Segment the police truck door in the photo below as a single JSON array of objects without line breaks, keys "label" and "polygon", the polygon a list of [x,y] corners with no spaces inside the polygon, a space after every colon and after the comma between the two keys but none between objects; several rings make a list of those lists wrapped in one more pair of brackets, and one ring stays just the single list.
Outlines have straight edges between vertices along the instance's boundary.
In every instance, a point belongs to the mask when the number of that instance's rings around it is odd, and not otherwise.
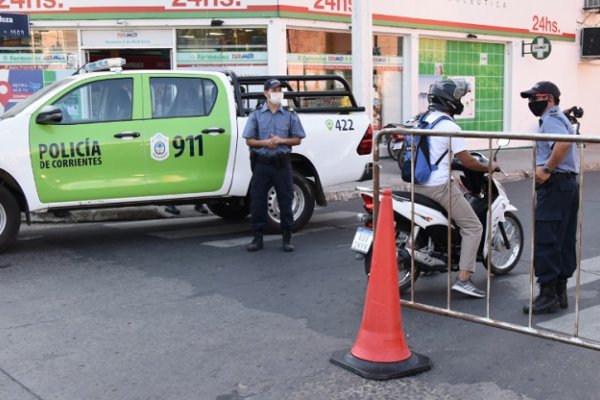
[{"label": "police truck door", "polygon": [[33,114],[30,123],[30,148],[36,185],[41,201],[45,203],[53,203],[142,196],[145,194],[146,173],[141,130],[141,86],[140,77],[123,75],[92,78],[77,85],[66,89],[45,105],[57,105],[62,111],[62,121],[40,124],[35,121],[43,107]]},{"label": "police truck door", "polygon": [[149,184],[146,191],[152,195],[202,193],[222,193],[226,190],[225,177],[231,149],[232,115],[224,82],[211,75],[189,75],[173,73],[167,74],[146,75],[144,80],[146,123],[146,148]]}]

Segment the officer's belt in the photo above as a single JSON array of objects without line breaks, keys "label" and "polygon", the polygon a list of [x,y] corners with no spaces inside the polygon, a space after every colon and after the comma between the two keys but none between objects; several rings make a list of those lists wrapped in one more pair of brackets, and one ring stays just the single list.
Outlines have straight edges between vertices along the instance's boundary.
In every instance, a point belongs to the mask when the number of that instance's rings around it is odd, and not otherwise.
[{"label": "officer's belt", "polygon": [[555,172],[551,174],[551,179],[555,181],[557,180],[568,179],[575,179],[577,178],[577,174],[573,172]]},{"label": "officer's belt", "polygon": [[272,165],[281,166],[288,162],[290,159],[289,153],[279,153],[271,156],[266,156],[258,154],[256,156],[256,162],[260,164]]}]

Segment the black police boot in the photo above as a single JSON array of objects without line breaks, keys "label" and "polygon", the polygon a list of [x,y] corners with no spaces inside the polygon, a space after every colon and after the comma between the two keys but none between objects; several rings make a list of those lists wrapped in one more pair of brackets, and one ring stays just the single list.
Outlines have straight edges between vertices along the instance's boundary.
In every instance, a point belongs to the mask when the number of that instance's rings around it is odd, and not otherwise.
[{"label": "black police boot", "polygon": [[263,235],[261,231],[255,231],[253,240],[252,241],[247,247],[247,251],[252,252],[258,251],[259,250],[263,248]]},{"label": "black police boot", "polygon": [[[543,285],[540,288],[540,292],[538,296],[534,299],[532,310],[532,314],[536,314],[551,313],[556,312],[559,307],[559,303],[556,292],[556,282],[551,284]],[[527,305],[523,307],[523,312],[527,314],[529,313],[529,306]]]},{"label": "black police boot", "polygon": [[291,243],[292,232],[289,230],[284,230],[282,236],[282,245],[283,251],[288,252],[292,252],[296,249],[295,248]]},{"label": "black police boot", "polygon": [[567,284],[567,279],[559,279],[557,282],[556,291],[557,297],[559,302],[560,308],[564,309],[568,308]]}]

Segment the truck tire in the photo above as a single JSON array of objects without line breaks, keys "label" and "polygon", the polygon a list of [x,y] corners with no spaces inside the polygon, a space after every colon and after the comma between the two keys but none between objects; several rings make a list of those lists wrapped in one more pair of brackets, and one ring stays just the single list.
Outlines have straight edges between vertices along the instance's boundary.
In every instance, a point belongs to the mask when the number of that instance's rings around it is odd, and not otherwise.
[{"label": "truck tire", "polygon": [[4,251],[13,243],[19,230],[21,222],[21,215],[18,203],[13,195],[4,187],[0,185],[0,252]]},{"label": "truck tire", "polygon": [[241,204],[237,202],[220,201],[215,203],[207,204],[207,206],[212,213],[224,219],[231,220],[242,220],[246,218],[249,213],[249,208],[248,204]]},{"label": "truck tire", "polygon": [[[292,208],[295,224],[294,231],[298,231],[308,223],[312,216],[315,205],[315,195],[312,183],[306,177],[295,171],[293,173],[293,185],[294,195]],[[280,231],[280,212],[274,186],[268,191],[268,224],[269,230]]]}]

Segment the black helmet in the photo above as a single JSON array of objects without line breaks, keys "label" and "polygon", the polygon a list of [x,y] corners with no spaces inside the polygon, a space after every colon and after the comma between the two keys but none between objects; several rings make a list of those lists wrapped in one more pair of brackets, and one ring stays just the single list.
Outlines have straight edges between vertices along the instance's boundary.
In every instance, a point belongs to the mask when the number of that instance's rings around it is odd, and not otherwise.
[{"label": "black helmet", "polygon": [[471,90],[470,85],[465,79],[460,78],[458,79],[448,79],[436,82],[430,86],[428,95],[429,109],[446,112],[452,115],[458,115],[462,113],[464,109],[464,106],[461,102],[462,97]]}]

